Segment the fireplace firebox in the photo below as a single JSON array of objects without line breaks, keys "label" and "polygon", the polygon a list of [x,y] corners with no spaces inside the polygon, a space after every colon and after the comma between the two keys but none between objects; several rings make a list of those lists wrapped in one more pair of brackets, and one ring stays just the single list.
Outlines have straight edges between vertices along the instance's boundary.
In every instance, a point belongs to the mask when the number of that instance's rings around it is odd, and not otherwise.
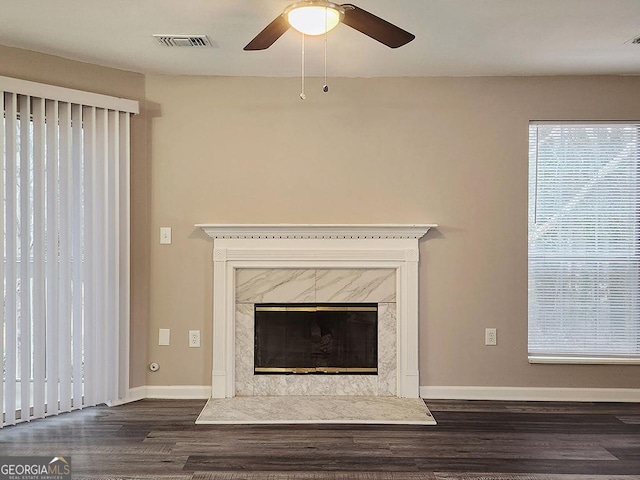
[{"label": "fireplace firebox", "polygon": [[378,304],[359,304],[255,304],[255,325],[254,374],[377,374],[378,356]]}]

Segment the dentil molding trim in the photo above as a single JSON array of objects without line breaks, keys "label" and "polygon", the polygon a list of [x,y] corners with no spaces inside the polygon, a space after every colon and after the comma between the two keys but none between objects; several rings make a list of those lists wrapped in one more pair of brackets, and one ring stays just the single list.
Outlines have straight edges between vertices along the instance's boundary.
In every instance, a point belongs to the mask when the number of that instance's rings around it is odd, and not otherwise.
[{"label": "dentil molding trim", "polygon": [[363,224],[359,225],[337,224],[198,224],[194,226],[201,228],[211,237],[217,239],[314,239],[419,239],[427,233],[430,228],[436,228],[437,224]]}]

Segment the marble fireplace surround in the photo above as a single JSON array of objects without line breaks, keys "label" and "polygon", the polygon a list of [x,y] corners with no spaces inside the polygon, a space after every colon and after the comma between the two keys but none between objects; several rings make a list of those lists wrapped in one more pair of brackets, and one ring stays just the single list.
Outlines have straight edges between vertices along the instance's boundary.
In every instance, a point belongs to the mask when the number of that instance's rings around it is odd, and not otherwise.
[{"label": "marble fireplace surround", "polygon": [[[237,396],[278,395],[330,395],[393,396],[397,395],[397,379],[396,284],[394,269],[319,269],[236,269],[235,382]],[[378,303],[378,371],[376,375],[292,375],[280,374],[254,375],[255,317],[254,307],[256,303],[314,303]]]},{"label": "marble fireplace surround", "polygon": [[[213,240],[213,331],[212,398],[233,397],[237,395],[268,395],[333,394],[395,396],[411,398],[419,398],[418,343],[418,242],[433,225],[290,225],[284,224],[260,225],[198,224]],[[260,376],[272,379],[257,379],[252,374],[252,344],[249,340],[252,334],[253,304],[265,298],[261,292],[288,291],[280,300],[269,297],[269,301],[295,301],[305,297],[312,301],[324,301],[323,293],[331,290],[321,288],[323,278],[326,284],[343,285],[343,291],[359,292],[360,301],[378,302],[379,306],[379,336],[395,335],[395,345],[382,348],[379,364],[379,375],[367,380],[358,379],[356,387],[345,388],[345,380],[350,376],[313,376],[287,376],[308,378],[310,380],[286,379],[279,375]],[[340,302],[345,300],[333,291],[328,301]],[[320,391],[314,391],[309,382],[324,385]]]}]

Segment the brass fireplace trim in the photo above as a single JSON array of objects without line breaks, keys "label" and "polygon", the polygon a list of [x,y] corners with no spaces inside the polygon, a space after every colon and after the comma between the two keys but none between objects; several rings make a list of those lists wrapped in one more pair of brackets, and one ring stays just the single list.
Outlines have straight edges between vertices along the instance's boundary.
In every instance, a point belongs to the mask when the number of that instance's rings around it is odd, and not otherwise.
[{"label": "brass fireplace trim", "polygon": [[257,373],[293,373],[298,374],[321,373],[335,374],[342,373],[377,373],[378,369],[375,367],[350,368],[340,367],[299,367],[295,368],[279,367],[257,367],[253,370]]},{"label": "brass fireplace trim", "polygon": [[321,305],[317,306],[311,305],[296,305],[286,306],[284,305],[274,306],[256,305],[255,310],[258,311],[280,311],[303,312],[321,312],[325,311],[348,312],[377,312],[377,306],[370,306],[366,305],[360,306],[341,306]]}]

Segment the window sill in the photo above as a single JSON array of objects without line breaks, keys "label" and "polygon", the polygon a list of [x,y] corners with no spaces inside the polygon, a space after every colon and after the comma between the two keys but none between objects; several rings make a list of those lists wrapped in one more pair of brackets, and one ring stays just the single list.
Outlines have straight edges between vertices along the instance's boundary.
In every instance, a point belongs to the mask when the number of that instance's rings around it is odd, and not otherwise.
[{"label": "window sill", "polygon": [[530,364],[571,364],[594,365],[640,365],[640,358],[631,357],[627,358],[621,357],[588,357],[566,356],[543,356],[529,355],[528,360]]}]

